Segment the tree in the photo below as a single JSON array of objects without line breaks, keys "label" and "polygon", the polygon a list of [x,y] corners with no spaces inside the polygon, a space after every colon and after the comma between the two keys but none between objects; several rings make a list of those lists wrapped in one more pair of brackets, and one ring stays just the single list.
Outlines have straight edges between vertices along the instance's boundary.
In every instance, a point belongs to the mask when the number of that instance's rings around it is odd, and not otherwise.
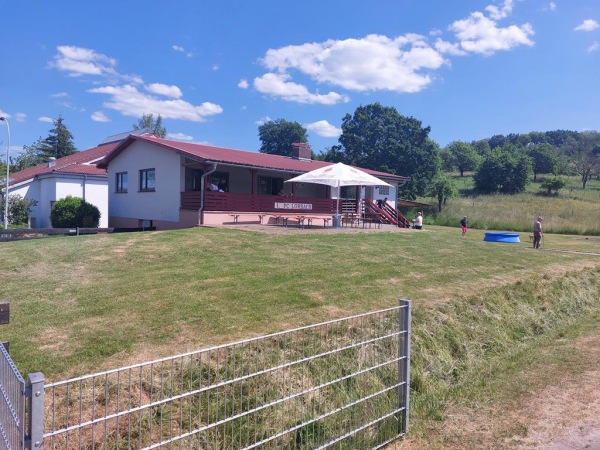
[{"label": "tree", "polygon": [[[30,212],[33,207],[39,203],[35,200],[24,198],[18,194],[9,194],[8,211],[8,222],[17,225],[24,225],[28,224]],[[1,213],[4,214],[5,207],[4,196],[0,204]]]},{"label": "tree", "polygon": [[509,194],[518,193],[524,191],[529,181],[529,176],[531,172],[531,160],[525,153],[516,151],[512,145],[508,144],[500,148],[495,149],[490,156],[484,159],[474,176],[474,182],[477,190],[486,193],[492,193],[497,192]]},{"label": "tree", "polygon": [[566,184],[565,180],[557,176],[553,176],[543,180],[540,186],[540,189],[546,190],[548,195],[552,195],[552,191],[555,191],[555,194],[558,194],[558,191],[563,188]]},{"label": "tree", "polygon": [[459,194],[456,186],[453,180],[446,176],[442,175],[437,175],[432,181],[428,188],[427,194],[432,197],[436,197],[438,202],[438,212],[442,212],[442,205],[445,205],[447,200],[455,197]]},{"label": "tree", "polygon": [[568,146],[572,154],[571,159],[571,164],[572,168],[581,178],[582,186],[585,191],[586,185],[591,177],[600,172],[600,133],[594,132],[581,133],[577,142],[571,141]]},{"label": "tree", "polygon": [[290,122],[280,118],[274,121],[267,122],[258,128],[259,133],[259,137],[262,143],[259,152],[264,153],[292,157],[292,143],[308,143],[308,137],[307,131],[299,122]]},{"label": "tree", "polygon": [[49,131],[49,136],[41,141],[39,139],[35,146],[37,155],[41,162],[46,162],[52,157],[56,158],[56,159],[76,153],[77,150],[73,143],[73,136],[67,127],[61,114],[59,118],[53,121],[54,128]]},{"label": "tree", "polygon": [[445,150],[447,150],[451,156],[450,157],[454,167],[458,168],[461,177],[464,177],[464,172],[468,170],[476,170],[481,161],[481,157],[471,145],[465,142],[455,141],[446,146]]},{"label": "tree", "polygon": [[348,114],[343,118],[342,131],[339,141],[343,145],[344,162],[358,166],[404,176],[411,177],[411,182],[406,184],[402,190],[402,194],[405,198],[414,199],[418,195],[424,195],[427,184],[437,173],[440,167],[439,146],[428,137],[431,127],[422,127],[421,121],[411,117],[406,117],[398,113],[394,107],[385,107],[378,103],[374,103],[369,105],[357,107],[353,115]]},{"label": "tree", "polygon": [[166,128],[162,125],[162,118],[160,114],[155,120],[153,114],[143,114],[141,118],[139,119],[137,124],[133,124],[133,129],[135,130],[148,129],[155,135],[162,138],[166,136],[167,132]]},{"label": "tree", "polygon": [[97,207],[77,197],[68,196],[60,200],[56,201],[52,207],[50,218],[53,227],[58,228],[82,227],[89,228],[93,228],[98,227],[101,213]]},{"label": "tree", "polygon": [[45,161],[43,155],[39,149],[44,145],[41,137],[31,146],[23,145],[23,151],[18,155],[14,161],[13,161],[11,157],[11,171],[20,171],[28,168],[33,167],[44,162]]},{"label": "tree", "polygon": [[542,174],[555,173],[557,169],[558,163],[556,148],[550,144],[543,143],[539,144],[532,144],[527,147],[527,151],[532,160],[533,180],[537,181],[537,174]]}]

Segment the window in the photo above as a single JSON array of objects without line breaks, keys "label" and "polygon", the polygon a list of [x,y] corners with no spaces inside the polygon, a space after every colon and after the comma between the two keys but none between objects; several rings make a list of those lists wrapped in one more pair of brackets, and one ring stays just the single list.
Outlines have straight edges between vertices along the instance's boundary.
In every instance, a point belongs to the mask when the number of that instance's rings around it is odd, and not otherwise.
[{"label": "window", "polygon": [[228,173],[216,171],[207,176],[206,181],[207,185],[212,185],[217,187],[216,192],[229,192],[229,175]]},{"label": "window", "polygon": [[153,168],[151,169],[146,169],[140,170],[140,174],[139,191],[142,192],[151,192],[155,191],[155,169]]},{"label": "window", "polygon": [[352,185],[354,186],[342,186],[340,189],[340,198],[346,199],[350,199],[355,200],[356,196],[357,186]]},{"label": "window", "polygon": [[380,195],[388,195],[390,194],[389,190],[389,186],[378,186],[378,191]]},{"label": "window", "polygon": [[122,172],[120,173],[116,173],[116,192],[119,193],[127,193],[128,187],[128,173],[126,172]]},{"label": "window", "polygon": [[279,195],[283,188],[283,178],[278,178],[262,176],[258,176],[258,195]]},{"label": "window", "polygon": [[186,168],[185,173],[185,192],[194,191],[201,191],[201,179],[204,172],[202,169],[194,169]]}]

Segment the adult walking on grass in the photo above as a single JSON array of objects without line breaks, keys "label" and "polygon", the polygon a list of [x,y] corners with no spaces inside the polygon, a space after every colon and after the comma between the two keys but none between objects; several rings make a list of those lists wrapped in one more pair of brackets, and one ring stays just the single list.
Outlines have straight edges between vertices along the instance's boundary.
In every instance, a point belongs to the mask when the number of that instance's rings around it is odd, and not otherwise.
[{"label": "adult walking on grass", "polygon": [[462,230],[462,237],[465,237],[467,230],[468,224],[467,220],[467,216],[464,216],[460,222],[460,223]]},{"label": "adult walking on grass", "polygon": [[538,216],[535,221],[533,225],[533,248],[538,249],[540,248],[540,244],[541,240],[543,237],[543,232],[542,225],[543,217],[539,216]]}]

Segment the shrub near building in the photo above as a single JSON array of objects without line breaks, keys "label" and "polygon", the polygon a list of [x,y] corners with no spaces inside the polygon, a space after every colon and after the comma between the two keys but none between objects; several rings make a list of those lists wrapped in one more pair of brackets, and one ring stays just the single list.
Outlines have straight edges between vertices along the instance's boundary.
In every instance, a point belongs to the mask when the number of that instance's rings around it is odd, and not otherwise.
[{"label": "shrub near building", "polygon": [[66,198],[56,201],[52,207],[51,214],[51,222],[53,227],[58,228],[80,227],[85,228],[98,228],[101,213],[97,207],[79,198],[68,196]]}]

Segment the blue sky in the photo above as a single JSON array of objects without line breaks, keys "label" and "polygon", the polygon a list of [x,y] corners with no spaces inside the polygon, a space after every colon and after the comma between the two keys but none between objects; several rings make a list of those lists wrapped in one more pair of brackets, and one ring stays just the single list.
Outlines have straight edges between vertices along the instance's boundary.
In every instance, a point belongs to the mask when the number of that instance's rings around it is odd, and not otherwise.
[{"label": "blue sky", "polygon": [[[309,142],[317,153],[337,143],[344,115],[373,102],[395,107],[401,114],[417,118],[431,128],[430,137],[443,146],[454,140],[470,141],[500,134],[566,129],[579,131],[600,129],[600,2],[596,0],[428,0],[307,0],[300,2],[277,0],[86,1],[76,0],[57,1],[0,0],[2,42],[0,46],[0,114],[10,119],[11,155],[49,134],[53,120],[62,114],[79,151],[95,146],[106,137],[130,130],[143,113],[161,114],[171,139],[256,151],[260,146],[257,127],[266,121],[281,118],[303,124],[308,129]],[[0,121],[0,154],[4,159],[8,133]]]}]

